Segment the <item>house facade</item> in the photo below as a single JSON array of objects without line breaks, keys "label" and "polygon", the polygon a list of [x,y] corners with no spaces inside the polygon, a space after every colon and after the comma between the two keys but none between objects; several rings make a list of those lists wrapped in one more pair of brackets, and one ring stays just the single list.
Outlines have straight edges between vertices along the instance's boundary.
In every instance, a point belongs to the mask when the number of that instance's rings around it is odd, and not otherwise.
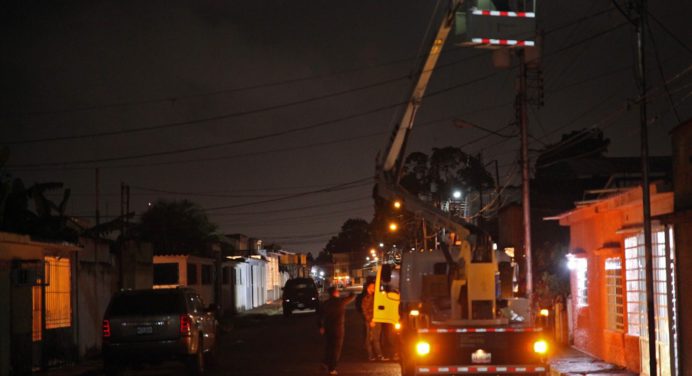
[{"label": "house facade", "polygon": [[34,369],[41,369],[53,365],[75,361],[78,355],[76,348],[78,341],[78,317],[76,313],[77,301],[77,253],[80,249],[79,245],[68,243],[55,243],[36,241],[25,235],[0,232],[0,375],[29,373]]},{"label": "house facade", "polygon": [[184,254],[175,254],[171,255],[157,255],[153,256],[153,288],[169,288],[179,286],[187,286],[195,289],[202,299],[205,305],[208,305],[215,302],[215,289],[214,284],[215,278],[215,261],[214,259]]},{"label": "house facade", "polygon": [[[571,272],[571,323],[573,342],[576,348],[636,372],[647,374],[649,360],[648,343],[643,223],[642,188],[630,188],[613,196],[589,202],[571,211],[561,214],[557,218],[562,226],[568,226],[570,231],[570,251],[567,262]],[[657,219],[673,213],[673,191],[652,183],[650,194],[653,221],[652,226],[655,315],[657,337],[656,342],[659,375],[670,375],[676,364],[677,345],[674,332],[678,318],[674,297],[676,291],[675,270],[674,232],[672,227]]]}]

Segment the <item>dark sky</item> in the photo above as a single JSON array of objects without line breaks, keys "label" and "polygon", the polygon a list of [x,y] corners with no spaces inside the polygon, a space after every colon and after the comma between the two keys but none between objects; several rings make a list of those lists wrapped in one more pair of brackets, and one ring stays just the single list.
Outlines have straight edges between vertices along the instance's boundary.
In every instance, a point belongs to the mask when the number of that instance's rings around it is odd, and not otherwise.
[{"label": "dark sky", "polygon": [[[10,146],[9,173],[28,182],[62,181],[74,191],[67,212],[87,218],[95,211],[95,168],[100,168],[101,215],[111,217],[120,213],[120,182],[131,185],[132,209],[140,213],[156,198],[188,198],[200,204],[225,233],[239,233],[281,243],[287,250],[318,252],[347,218],[372,219],[371,189],[377,151],[383,149],[400,109],[394,106],[409,95],[409,78],[437,2],[430,0],[292,1],[75,1],[14,1],[3,6],[0,33],[1,54],[0,143]],[[609,156],[636,156],[639,150],[638,109],[622,107],[636,97],[632,28],[607,0],[578,2],[557,0],[538,2],[538,19],[546,33],[544,57],[545,106],[530,112],[531,149],[539,149],[572,130],[597,126],[612,140]],[[516,71],[493,69],[488,50],[459,48],[448,42],[427,92],[452,89],[425,99],[407,150],[429,152],[432,147],[457,146],[470,153],[482,152],[484,160],[499,160],[503,182],[518,183],[518,176],[510,174],[517,155],[518,139],[503,139],[479,129],[454,127],[452,119],[461,119],[509,135],[517,130],[510,126]],[[674,102],[681,121],[692,117],[692,39],[692,1],[650,2],[650,11],[677,39],[650,20],[661,68],[649,43],[648,74],[655,89],[651,97],[651,155],[670,154],[669,130],[679,122],[670,103]],[[661,84],[661,70],[669,84],[670,100]],[[337,185],[332,192],[309,193]]]}]

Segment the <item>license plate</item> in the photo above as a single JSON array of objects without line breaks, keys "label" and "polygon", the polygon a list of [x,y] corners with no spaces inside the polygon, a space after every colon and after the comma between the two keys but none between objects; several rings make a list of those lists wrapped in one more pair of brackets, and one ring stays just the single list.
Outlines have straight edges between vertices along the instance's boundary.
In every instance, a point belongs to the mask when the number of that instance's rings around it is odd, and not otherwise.
[{"label": "license plate", "polygon": [[300,303],[296,306],[298,306],[298,308],[304,308],[304,304]]},{"label": "license plate", "polygon": [[150,326],[141,326],[136,328],[136,331],[138,335],[152,334],[153,332],[153,328]]},{"label": "license plate", "polygon": [[471,362],[475,364],[486,364],[491,363],[491,354],[490,352],[486,352],[482,349],[478,349],[478,350],[472,353],[471,356]]}]

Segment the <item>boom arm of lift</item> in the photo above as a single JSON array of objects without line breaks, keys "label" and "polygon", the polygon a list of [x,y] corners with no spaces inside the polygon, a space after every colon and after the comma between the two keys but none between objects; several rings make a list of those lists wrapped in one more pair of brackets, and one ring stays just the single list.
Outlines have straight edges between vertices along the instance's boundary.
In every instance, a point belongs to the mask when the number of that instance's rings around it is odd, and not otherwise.
[{"label": "boom arm of lift", "polygon": [[442,20],[436,35],[418,78],[414,86],[400,122],[394,131],[383,159],[380,163],[380,169],[389,174],[396,175],[392,173],[401,157],[405,143],[414,121],[417,110],[419,107],[442,49],[453,25],[456,11],[463,0],[451,0],[449,9]]},{"label": "boom arm of lift", "polygon": [[[399,169],[406,141],[413,126],[416,113],[421,103],[432,74],[446,40],[453,26],[456,12],[463,0],[450,0],[450,5],[443,18],[413,89],[401,119],[393,133],[383,158],[378,162],[377,175],[377,196],[389,201],[398,200],[404,201],[406,209],[422,218],[435,227],[445,228],[454,233],[457,239],[467,239],[469,234],[468,225],[465,221],[454,218],[447,213],[421,200],[400,187],[398,183]],[[445,255],[451,265],[451,257],[445,248]]]}]

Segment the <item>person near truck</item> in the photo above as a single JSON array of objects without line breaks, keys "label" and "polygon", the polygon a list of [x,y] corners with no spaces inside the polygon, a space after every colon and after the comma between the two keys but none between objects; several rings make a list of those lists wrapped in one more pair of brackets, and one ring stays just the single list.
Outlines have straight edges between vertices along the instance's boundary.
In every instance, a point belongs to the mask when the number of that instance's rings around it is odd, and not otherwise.
[{"label": "person near truck", "polygon": [[374,302],[375,282],[368,282],[366,290],[366,294],[363,298],[361,307],[365,320],[366,331],[365,344],[368,355],[368,360],[372,361],[379,360],[383,361],[388,360],[383,355],[381,345],[382,324],[374,321]]},{"label": "person near truck", "polygon": [[356,297],[352,293],[348,296],[344,297],[340,297],[340,293],[337,287],[333,286],[328,289],[329,299],[322,304],[319,313],[319,324],[320,332],[325,338],[324,362],[330,375],[338,375],[336,368],[341,353],[345,331],[345,313],[346,305],[354,301]]}]

